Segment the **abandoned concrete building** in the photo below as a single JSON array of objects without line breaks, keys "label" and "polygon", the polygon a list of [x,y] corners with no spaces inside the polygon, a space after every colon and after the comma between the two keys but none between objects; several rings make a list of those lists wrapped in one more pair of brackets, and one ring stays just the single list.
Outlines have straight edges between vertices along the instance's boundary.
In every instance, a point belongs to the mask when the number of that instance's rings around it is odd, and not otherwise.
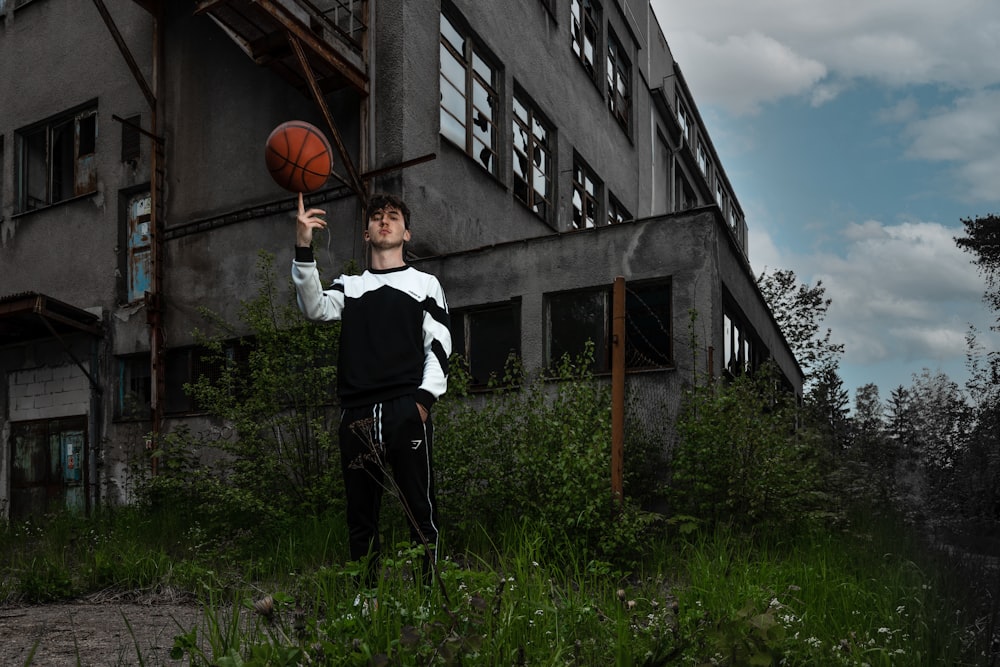
[{"label": "abandoned concrete building", "polygon": [[388,190],[404,197],[414,214],[409,261],[439,277],[449,300],[456,351],[466,356],[475,383],[483,384],[512,351],[534,370],[594,339],[598,375],[610,371],[612,285],[619,276],[625,281],[627,383],[632,388],[653,387],[669,401],[652,409],[675,413],[683,385],[696,374],[738,373],[773,358],[791,390],[801,394],[802,372],[760,294],[747,258],[747,222],[648,0],[0,0],[0,514],[13,519],[63,506],[88,511],[100,503],[129,501],[129,467],[142,460],[148,437],[185,423],[205,430],[222,428],[195,409],[180,387],[199,372],[194,335],[205,306],[236,322],[239,301],[250,297],[258,251],[272,252],[283,277],[293,255],[295,197],[272,182],[263,162],[263,143],[275,125],[292,118],[312,122],[326,131],[336,149],[335,174],[326,188],[308,196],[309,205],[327,209],[332,230],[316,255],[328,275],[354,260],[363,265],[361,210],[366,193]]}]

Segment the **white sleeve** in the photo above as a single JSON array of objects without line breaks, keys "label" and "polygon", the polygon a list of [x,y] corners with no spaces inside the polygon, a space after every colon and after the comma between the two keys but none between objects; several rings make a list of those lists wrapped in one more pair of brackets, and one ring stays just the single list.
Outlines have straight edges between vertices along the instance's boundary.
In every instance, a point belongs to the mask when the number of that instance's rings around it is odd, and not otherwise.
[{"label": "white sleeve", "polygon": [[292,279],[296,290],[298,306],[307,319],[315,321],[339,320],[344,306],[345,299],[343,288],[343,276],[337,279],[328,291],[323,289],[316,263],[293,261],[292,268]]}]

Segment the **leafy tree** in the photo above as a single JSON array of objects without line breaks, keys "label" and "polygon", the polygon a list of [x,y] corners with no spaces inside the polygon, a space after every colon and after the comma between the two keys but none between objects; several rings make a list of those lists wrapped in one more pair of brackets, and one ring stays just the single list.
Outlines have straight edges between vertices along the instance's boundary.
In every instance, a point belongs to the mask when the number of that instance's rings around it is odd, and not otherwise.
[{"label": "leafy tree", "polygon": [[844,344],[832,342],[831,329],[822,330],[822,324],[832,300],[824,295],[826,291],[820,279],[815,286],[799,283],[794,272],[790,270],[776,270],[770,273],[762,272],[757,281],[762,293],[804,373],[807,387],[816,382],[827,369],[836,369],[839,365],[839,359],[844,350]]},{"label": "leafy tree", "polygon": [[987,290],[983,298],[992,310],[1000,312],[1000,217],[994,214],[961,219],[967,236],[954,238],[958,247],[974,255],[973,262],[978,266],[981,273],[985,277]]},{"label": "leafy tree", "polygon": [[[284,294],[278,287],[273,268],[273,256],[261,252],[257,264],[258,294],[240,305],[241,328],[209,311],[203,313],[218,333],[211,335],[195,332],[217,374],[202,375],[185,388],[211,419],[233,430],[235,438],[209,441],[180,429],[166,438],[155,455],[162,456],[161,475],[150,480],[146,489],[148,497],[186,498],[201,505],[191,511],[238,515],[245,521],[279,520],[282,516],[320,513],[341,501],[339,457],[336,448],[337,412],[331,404],[336,377],[335,359],[339,336],[339,325],[310,325],[301,316],[290,284]],[[238,360],[232,352],[238,349],[249,350],[244,361]]]}]

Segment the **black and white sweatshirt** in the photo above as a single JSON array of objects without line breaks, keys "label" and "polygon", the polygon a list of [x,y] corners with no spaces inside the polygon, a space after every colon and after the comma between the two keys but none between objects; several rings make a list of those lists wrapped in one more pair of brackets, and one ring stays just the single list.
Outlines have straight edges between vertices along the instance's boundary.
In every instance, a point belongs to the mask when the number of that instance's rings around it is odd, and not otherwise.
[{"label": "black and white sweatshirt", "polygon": [[338,368],[338,393],[343,408],[371,405],[410,394],[428,410],[447,388],[448,360],[451,350],[448,309],[443,291],[436,277],[409,266],[386,270],[367,270],[360,275],[338,277],[328,289],[323,289],[311,248],[297,247],[292,273],[299,306],[307,319],[317,321],[342,320]]}]

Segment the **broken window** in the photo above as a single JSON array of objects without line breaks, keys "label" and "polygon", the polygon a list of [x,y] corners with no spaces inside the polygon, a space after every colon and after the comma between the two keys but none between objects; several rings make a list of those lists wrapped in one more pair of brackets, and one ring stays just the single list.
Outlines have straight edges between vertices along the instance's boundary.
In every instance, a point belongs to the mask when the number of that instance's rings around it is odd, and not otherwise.
[{"label": "broken window", "polygon": [[[254,345],[253,341],[245,339],[233,339],[223,343],[221,354],[204,347],[179,348],[168,350],[165,361],[165,405],[167,414],[195,412],[204,410],[205,406],[200,405],[185,389],[185,385],[198,382],[200,378],[206,377],[216,386],[223,384],[225,371],[232,368],[238,368],[240,377],[245,378],[249,372],[250,354]],[[240,395],[242,391],[239,380],[234,376],[234,384],[227,389],[236,395]]]},{"label": "broken window", "polygon": [[678,99],[676,104],[677,108],[677,116],[678,124],[680,127],[682,139],[690,139],[689,130],[690,132],[690,124],[688,118],[688,114],[682,102]]},{"label": "broken window", "polygon": [[[548,294],[546,298],[546,362],[551,368],[565,355],[575,358],[583,353],[588,340],[594,344],[593,372],[608,372],[611,368],[611,335],[613,300],[613,289],[609,287]],[[671,307],[671,284],[669,278],[626,284],[625,309],[625,364],[628,369],[662,368],[672,366]]]},{"label": "broken window", "polygon": [[149,353],[118,358],[118,372],[115,402],[115,416],[119,419],[149,419],[151,414],[151,362]]},{"label": "broken window", "polygon": [[470,386],[480,388],[488,386],[491,378],[503,380],[507,364],[512,355],[520,357],[520,305],[518,300],[502,304],[455,310],[451,312],[451,328],[453,343],[453,352],[462,356],[466,361],[470,376]]},{"label": "broken window", "polygon": [[731,377],[755,370],[763,362],[758,353],[758,347],[753,340],[750,327],[742,320],[741,316],[730,310],[724,314],[724,356],[725,370]]},{"label": "broken window", "polygon": [[549,366],[556,366],[565,355],[573,360],[585,352],[587,342],[594,343],[594,358],[591,370],[602,371],[610,369],[610,292],[608,288],[600,288],[552,294],[547,297],[547,332],[546,359]]},{"label": "broken window", "polygon": [[95,192],[97,188],[96,163],[97,116],[96,104],[92,104],[16,132],[20,153],[17,165],[17,210],[22,213],[75,197]]},{"label": "broken window", "polygon": [[680,168],[675,168],[675,186],[676,210],[681,211],[696,207],[698,203],[696,194],[688,179]]},{"label": "broken window", "polygon": [[552,207],[552,175],[554,171],[552,163],[552,146],[550,139],[552,133],[546,123],[522,95],[517,94],[513,95],[513,144],[512,163],[514,178],[514,195],[543,220],[549,221]]},{"label": "broken window", "polygon": [[443,136],[463,149],[491,174],[498,175],[498,141],[497,123],[499,119],[498,70],[491,64],[469,36],[460,31],[452,21],[442,14],[440,24],[440,131]]},{"label": "broken window", "polygon": [[626,221],[632,220],[632,216],[619,201],[618,199],[609,193],[608,208],[608,224],[619,224]]},{"label": "broken window", "polygon": [[672,293],[670,279],[663,279],[648,282],[626,283],[626,296],[625,341],[626,367],[631,369],[648,368],[660,368],[672,365],[672,345],[671,326],[672,316],[671,297]]},{"label": "broken window", "polygon": [[631,64],[625,53],[624,49],[613,33],[609,32],[608,39],[607,75],[609,109],[626,133],[630,133],[631,97]]},{"label": "broken window", "polygon": [[597,225],[599,209],[599,182],[589,168],[578,156],[574,161],[573,176],[573,219],[572,224],[575,229],[591,228]]},{"label": "broken window", "polygon": [[126,252],[125,281],[126,303],[132,303],[143,300],[146,292],[150,290],[151,272],[151,196],[149,191],[132,196],[126,203]]},{"label": "broken window", "polygon": [[572,47],[574,52],[592,79],[597,81],[596,58],[599,32],[600,8],[594,0],[571,0],[571,23]]}]

